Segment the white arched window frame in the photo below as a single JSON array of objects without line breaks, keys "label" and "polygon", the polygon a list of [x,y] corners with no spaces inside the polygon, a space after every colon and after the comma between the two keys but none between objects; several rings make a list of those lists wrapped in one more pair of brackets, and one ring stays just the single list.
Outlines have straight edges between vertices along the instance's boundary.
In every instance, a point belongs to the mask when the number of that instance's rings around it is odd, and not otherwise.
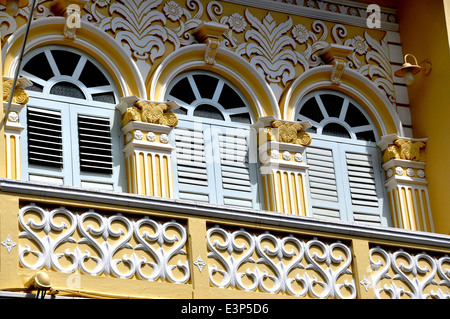
[{"label": "white arched window frame", "polygon": [[312,144],[306,148],[306,158],[308,166],[309,198],[310,208],[313,216],[321,218],[337,219],[352,222],[358,222],[375,225],[390,226],[391,223],[384,184],[384,174],[381,165],[381,156],[380,151],[376,144],[379,138],[375,125],[364,109],[355,100],[344,94],[330,90],[319,90],[307,94],[299,104],[296,113],[296,120],[308,120],[313,126],[308,130],[312,137]]},{"label": "white arched window frame", "polygon": [[173,158],[175,193],[176,198],[193,200],[222,205],[229,205],[261,209],[261,193],[256,155],[256,140],[250,125],[254,122],[254,116],[247,101],[241,92],[229,81],[215,73],[197,70],[183,73],[175,77],[168,87],[165,99],[176,101],[181,107],[177,110],[179,121],[171,136],[175,145],[175,153]]},{"label": "white arched window frame", "polygon": [[52,45],[39,48],[28,53],[24,57],[20,74],[30,80],[34,84],[27,89],[30,98],[26,107],[21,110],[20,122],[25,128],[21,134],[22,178],[26,180],[99,189],[121,191],[125,181],[123,173],[123,158],[121,150],[123,146],[120,127],[120,115],[115,107],[118,100],[117,90],[112,79],[103,67],[94,59],[80,50],[63,46]]}]

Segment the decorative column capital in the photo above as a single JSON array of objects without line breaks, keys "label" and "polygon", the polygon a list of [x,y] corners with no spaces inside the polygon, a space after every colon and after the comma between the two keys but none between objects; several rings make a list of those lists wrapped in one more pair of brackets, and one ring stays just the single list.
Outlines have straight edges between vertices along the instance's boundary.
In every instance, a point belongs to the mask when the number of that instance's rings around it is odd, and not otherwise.
[{"label": "decorative column capital", "polygon": [[[31,81],[24,77],[20,77],[17,81],[14,92],[12,103],[24,104],[28,103],[29,99],[28,93],[24,89],[32,85]],[[3,101],[8,103],[13,85],[14,78],[4,77],[2,78],[3,88]]]},{"label": "decorative column capital", "polygon": [[254,128],[259,130],[259,139],[260,145],[267,141],[273,141],[281,143],[286,143],[290,144],[308,146],[311,142],[311,137],[305,130],[311,127],[311,124],[307,121],[299,122],[280,120],[276,119],[272,116],[260,118],[256,124],[255,122]]},{"label": "decorative column capital", "polygon": [[158,151],[165,151],[170,152],[173,148],[169,142],[169,135],[174,126],[178,124],[178,117],[172,111],[179,107],[177,103],[173,101],[165,102],[154,102],[140,99],[135,96],[131,96],[122,98],[120,103],[116,107],[122,113],[122,129],[125,139],[125,145],[124,153],[137,148]]},{"label": "decorative column capital", "polygon": [[384,136],[378,144],[382,151],[383,155],[383,163],[385,163],[392,159],[400,159],[409,161],[420,162],[425,162],[425,150],[426,146],[427,138],[417,139],[401,137],[395,134],[391,134],[393,135]]},{"label": "decorative column capital", "polygon": [[347,61],[346,58],[354,49],[353,47],[336,44],[330,44],[319,53],[323,60],[326,64],[330,64],[334,67],[331,76],[331,83],[335,85],[340,85],[343,72]]},{"label": "decorative column capital", "polygon": [[276,119],[272,116],[260,118],[252,127],[256,130],[258,135],[259,157],[262,164],[261,171],[263,174],[268,173],[275,167],[283,167],[287,169],[303,170],[307,167],[303,159],[304,148],[311,143],[311,136],[305,130],[311,126],[309,122],[305,121],[301,122],[286,121]]},{"label": "decorative column capital", "polygon": [[122,125],[124,126],[131,121],[137,121],[174,127],[178,124],[178,117],[172,111],[180,107],[175,101],[161,102],[156,102],[139,99],[135,96],[121,98],[121,102],[117,106],[122,115]]},{"label": "decorative column capital", "polygon": [[198,41],[207,45],[204,58],[206,64],[211,65],[215,65],[215,58],[220,41],[223,33],[228,30],[228,26],[223,24],[218,23],[213,21],[203,22],[193,31],[193,33]]}]

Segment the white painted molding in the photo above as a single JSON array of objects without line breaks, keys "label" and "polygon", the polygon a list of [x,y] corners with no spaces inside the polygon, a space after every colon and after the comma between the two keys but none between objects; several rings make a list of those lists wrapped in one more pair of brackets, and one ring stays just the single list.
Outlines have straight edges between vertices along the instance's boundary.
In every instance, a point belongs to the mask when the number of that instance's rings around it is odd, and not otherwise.
[{"label": "white painted molding", "polygon": [[[367,28],[367,24],[366,17],[354,16],[337,12],[333,12],[315,8],[310,8],[305,6],[279,2],[272,0],[222,0],[222,1],[246,6],[247,7],[252,7],[279,12],[291,15],[296,15],[305,17],[350,25]],[[326,1],[326,2],[335,4],[339,6],[344,5],[365,10],[369,4],[345,0],[340,0],[338,1]],[[399,31],[399,26],[396,22],[381,21],[381,30],[386,31]],[[388,15],[395,15],[397,10],[385,7],[381,7],[381,13],[382,17]]]}]

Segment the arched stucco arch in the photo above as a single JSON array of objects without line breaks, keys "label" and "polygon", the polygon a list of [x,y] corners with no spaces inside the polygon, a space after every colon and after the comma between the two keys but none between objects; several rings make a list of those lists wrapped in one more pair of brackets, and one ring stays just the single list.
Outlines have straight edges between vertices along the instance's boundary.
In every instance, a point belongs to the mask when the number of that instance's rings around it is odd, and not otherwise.
[{"label": "arched stucco arch", "polygon": [[215,58],[215,63],[213,66],[205,63],[204,56],[206,44],[197,44],[181,48],[168,55],[146,82],[149,89],[148,95],[150,100],[159,101],[163,101],[168,86],[173,79],[179,74],[186,71],[197,69],[206,70],[217,73],[230,81],[245,95],[257,117],[272,115],[277,118],[281,116],[276,98],[268,85],[265,81],[248,62],[227,49],[219,48]]},{"label": "arched stucco arch", "polygon": [[346,94],[350,96],[360,104],[368,113],[373,120],[378,131],[381,136],[392,134],[404,135],[401,121],[393,105],[383,93],[370,80],[358,73],[349,69],[345,69],[339,85],[332,84],[330,78],[333,67],[330,65],[324,65],[307,71],[297,78],[291,85],[281,100],[280,105],[282,115],[285,120],[294,120],[297,107],[305,95],[313,91],[323,89],[329,89],[338,91]]},{"label": "arched stucco arch", "polygon": [[[76,36],[74,40],[65,39],[63,33],[66,20],[62,17],[49,17],[49,18],[33,21],[30,28],[27,41],[24,52],[24,55],[32,50],[42,46],[54,44],[73,47],[85,52],[94,58],[105,68],[112,78],[118,88],[120,95],[124,96],[137,95],[143,98],[147,97],[143,79],[135,63],[127,52],[112,38],[105,36],[105,33],[91,24],[81,21],[81,27],[77,29]],[[26,27],[24,24],[10,36],[2,49],[3,76],[12,77],[19,63],[19,55],[23,41]]]}]

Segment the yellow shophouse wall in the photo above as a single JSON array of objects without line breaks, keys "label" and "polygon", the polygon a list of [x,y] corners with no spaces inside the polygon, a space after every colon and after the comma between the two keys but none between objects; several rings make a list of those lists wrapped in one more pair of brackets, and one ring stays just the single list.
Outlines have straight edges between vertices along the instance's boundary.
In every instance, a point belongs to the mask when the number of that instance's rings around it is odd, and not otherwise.
[{"label": "yellow shophouse wall", "polygon": [[429,141],[427,145],[427,174],[429,181],[430,200],[436,225],[436,232],[450,234],[450,216],[448,212],[448,203],[443,191],[449,187],[450,175],[446,168],[450,155],[450,144],[448,138],[450,134],[450,129],[448,122],[450,116],[448,90],[448,84],[450,80],[450,66],[449,15],[449,1],[400,1],[398,18],[400,24],[399,28],[402,42],[403,53],[413,53],[420,62],[426,59],[432,63],[432,71],[428,76],[418,75],[413,83],[408,89],[409,100],[411,109],[411,117],[414,136],[428,137]]}]

